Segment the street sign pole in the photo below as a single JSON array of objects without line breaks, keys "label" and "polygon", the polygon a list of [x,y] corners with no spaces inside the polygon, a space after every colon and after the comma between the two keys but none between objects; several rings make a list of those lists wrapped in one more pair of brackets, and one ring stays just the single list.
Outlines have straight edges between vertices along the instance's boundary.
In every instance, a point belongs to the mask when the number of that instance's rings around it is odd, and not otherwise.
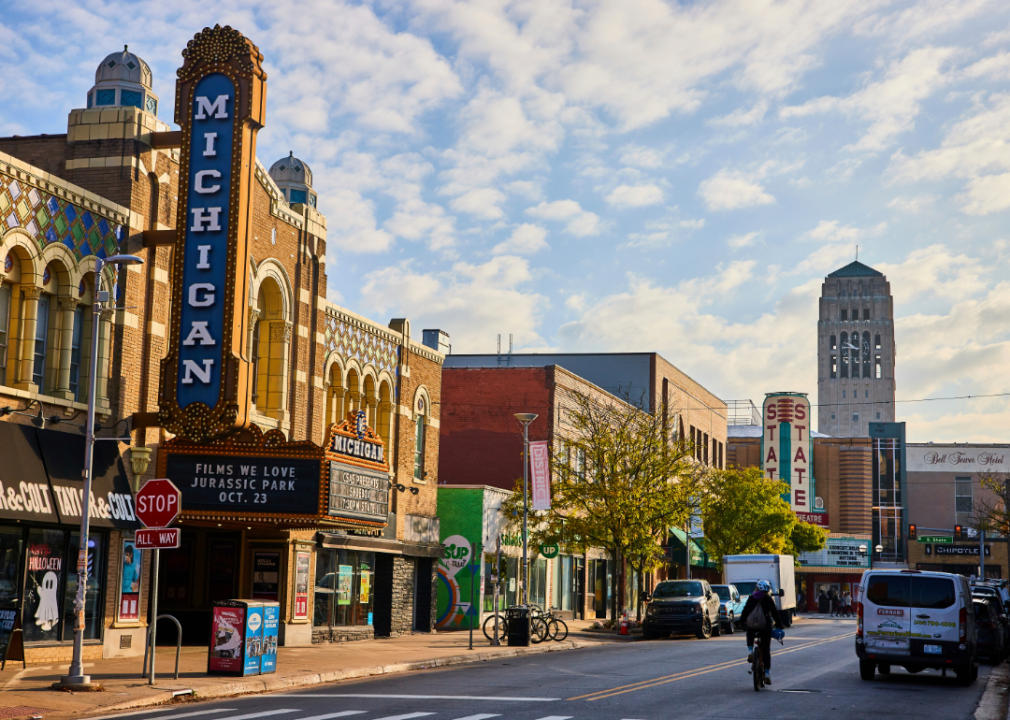
[{"label": "street sign pole", "polygon": [[985,534],[984,529],[979,531],[979,541],[980,559],[979,563],[980,575],[979,579],[984,581],[985,577],[984,542]]},{"label": "street sign pole", "polygon": [[155,548],[152,567],[152,583],[153,587],[152,606],[152,618],[150,630],[150,639],[149,643],[151,660],[150,666],[149,685],[153,685],[155,681],[156,632],[158,612],[158,591],[159,587],[158,583],[160,550]]}]

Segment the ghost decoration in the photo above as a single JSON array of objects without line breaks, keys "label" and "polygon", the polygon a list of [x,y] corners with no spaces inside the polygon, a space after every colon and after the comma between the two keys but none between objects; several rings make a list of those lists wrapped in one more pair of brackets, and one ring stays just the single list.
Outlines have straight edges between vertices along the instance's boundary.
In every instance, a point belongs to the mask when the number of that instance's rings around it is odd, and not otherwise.
[{"label": "ghost decoration", "polygon": [[59,606],[57,594],[58,582],[57,575],[51,571],[46,573],[39,588],[39,605],[35,615],[36,622],[44,631],[48,631],[59,622]]}]

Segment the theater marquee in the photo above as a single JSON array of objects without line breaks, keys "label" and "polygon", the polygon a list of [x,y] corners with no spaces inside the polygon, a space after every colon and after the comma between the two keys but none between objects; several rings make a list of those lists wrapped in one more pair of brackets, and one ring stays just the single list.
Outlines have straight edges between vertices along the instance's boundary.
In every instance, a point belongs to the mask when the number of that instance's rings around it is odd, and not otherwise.
[{"label": "theater marquee", "polygon": [[386,463],[383,440],[364,422],[364,412],[349,413],[347,419],[331,427],[326,447],[326,458],[329,462],[329,492],[328,515],[334,518],[353,518],[385,524],[388,518],[390,485],[388,464]]}]

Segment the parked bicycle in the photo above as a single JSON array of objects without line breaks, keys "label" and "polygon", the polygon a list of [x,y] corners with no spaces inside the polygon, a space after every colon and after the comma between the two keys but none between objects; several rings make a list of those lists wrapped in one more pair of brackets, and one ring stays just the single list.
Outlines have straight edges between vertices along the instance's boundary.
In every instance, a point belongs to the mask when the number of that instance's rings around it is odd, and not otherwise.
[{"label": "parked bicycle", "polygon": [[[539,643],[549,639],[559,641],[566,639],[568,634],[568,627],[560,617],[556,614],[557,608],[551,608],[549,613],[545,613],[543,609],[537,604],[529,604],[530,626],[530,639],[532,643]],[[485,636],[490,642],[494,642],[496,619],[497,619],[498,638],[499,642],[504,642],[508,635],[508,624],[505,616],[501,614],[493,614],[486,618],[482,625],[482,630]]]}]

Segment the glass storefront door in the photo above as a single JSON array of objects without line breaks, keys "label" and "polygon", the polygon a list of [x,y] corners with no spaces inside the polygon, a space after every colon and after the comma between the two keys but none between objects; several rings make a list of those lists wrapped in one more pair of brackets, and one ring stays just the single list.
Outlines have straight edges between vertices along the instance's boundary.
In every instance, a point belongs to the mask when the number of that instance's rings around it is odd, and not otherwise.
[{"label": "glass storefront door", "polygon": [[374,589],[375,553],[322,548],[317,550],[313,624],[315,627],[372,625]]}]

